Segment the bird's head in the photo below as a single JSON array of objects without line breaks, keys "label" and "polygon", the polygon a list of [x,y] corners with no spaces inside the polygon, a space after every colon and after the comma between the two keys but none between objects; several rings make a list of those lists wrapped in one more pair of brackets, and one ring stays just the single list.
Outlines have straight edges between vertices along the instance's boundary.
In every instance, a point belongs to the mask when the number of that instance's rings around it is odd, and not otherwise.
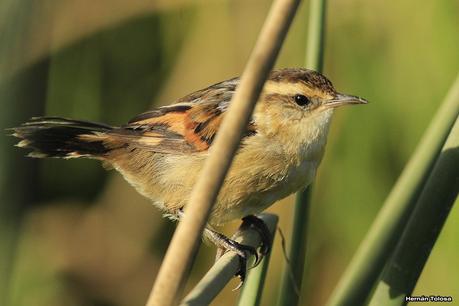
[{"label": "bird's head", "polygon": [[337,92],[330,81],[324,76],[316,71],[299,68],[288,68],[272,71],[269,77],[265,84],[254,114],[255,121],[258,127],[260,132],[274,136],[279,135],[281,138],[293,140],[295,138],[304,143],[311,141],[315,138],[327,133],[331,116],[335,108],[346,105],[361,104],[367,104],[366,100],[356,96],[344,94]]}]

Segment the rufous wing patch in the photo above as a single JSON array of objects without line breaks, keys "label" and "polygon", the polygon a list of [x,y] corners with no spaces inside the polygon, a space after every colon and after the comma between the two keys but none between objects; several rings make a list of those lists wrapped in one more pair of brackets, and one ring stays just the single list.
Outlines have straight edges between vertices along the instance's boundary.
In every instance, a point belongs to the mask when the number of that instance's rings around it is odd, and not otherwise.
[{"label": "rufous wing patch", "polygon": [[213,104],[203,104],[196,106],[188,112],[185,125],[186,129],[185,135],[185,139],[192,144],[199,150],[205,150],[209,148],[220,126],[224,114]]},{"label": "rufous wing patch", "polygon": [[[200,100],[205,95],[209,95],[209,91],[201,90],[198,98],[197,94],[192,96],[194,100],[200,102],[189,102],[181,100],[176,104],[159,108],[155,110],[141,114],[129,121],[127,125],[114,130],[110,134],[119,141],[123,141],[127,143],[131,146],[137,146],[155,152],[176,154],[185,153],[206,151],[211,145],[219,129],[229,102],[229,101],[217,99],[204,99]],[[256,131],[253,122],[248,127],[245,136],[253,135]]]}]

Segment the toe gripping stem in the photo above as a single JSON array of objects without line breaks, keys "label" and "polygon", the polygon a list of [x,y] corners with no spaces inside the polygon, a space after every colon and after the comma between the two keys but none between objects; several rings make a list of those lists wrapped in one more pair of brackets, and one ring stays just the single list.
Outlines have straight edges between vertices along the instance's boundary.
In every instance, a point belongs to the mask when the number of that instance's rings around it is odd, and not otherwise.
[{"label": "toe gripping stem", "polygon": [[263,220],[255,216],[252,215],[242,218],[243,221],[237,233],[233,237],[234,239],[242,230],[252,229],[258,232],[262,243],[260,248],[256,249],[250,246],[241,244],[234,240],[227,237],[220,233],[208,228],[205,229],[207,235],[214,244],[218,247],[216,259],[222,256],[226,251],[233,251],[239,255],[240,263],[240,269],[236,275],[240,278],[241,282],[235,290],[239,289],[242,285],[246,277],[247,265],[247,261],[251,255],[255,256],[255,263],[251,268],[255,267],[260,263],[262,259],[270,250],[272,241],[272,237],[270,232]]}]

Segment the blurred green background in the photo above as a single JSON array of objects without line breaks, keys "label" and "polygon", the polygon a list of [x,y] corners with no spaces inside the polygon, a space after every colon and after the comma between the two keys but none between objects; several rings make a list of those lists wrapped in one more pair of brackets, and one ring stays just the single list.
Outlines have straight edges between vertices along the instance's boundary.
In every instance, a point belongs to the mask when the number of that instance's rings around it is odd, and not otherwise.
[{"label": "blurred green background", "polygon": [[[135,115],[156,105],[168,104],[185,94],[241,73],[270,5],[270,1],[254,0],[221,1],[151,0],[124,1],[118,0],[47,0],[37,1],[1,0],[0,8],[0,129],[14,126],[31,117],[43,114],[122,124]],[[372,103],[364,107],[341,109],[335,114],[326,154],[315,187],[312,205],[307,263],[301,298],[301,305],[323,305],[350,259],[458,72],[459,64],[459,0],[393,1],[330,0],[328,4],[324,71],[338,90],[367,98]],[[114,171],[106,171],[94,160],[35,160],[23,158],[25,152],[13,147],[14,139],[0,135],[0,304],[10,296],[10,306],[34,305],[38,306],[79,305],[104,306],[144,305],[174,228],[148,201],[140,196]],[[455,205],[414,293],[448,295],[459,301],[459,208]],[[304,66],[309,1],[303,1],[276,65],[280,67]],[[274,305],[284,261],[277,236],[266,284],[262,305]],[[213,263],[214,248],[203,245],[188,285],[189,289]],[[280,216],[280,228],[289,236],[293,196],[274,205],[270,210]],[[213,305],[234,305],[239,293],[230,291],[237,285],[235,280],[217,298]],[[223,230],[229,235],[237,226],[235,222]]]}]

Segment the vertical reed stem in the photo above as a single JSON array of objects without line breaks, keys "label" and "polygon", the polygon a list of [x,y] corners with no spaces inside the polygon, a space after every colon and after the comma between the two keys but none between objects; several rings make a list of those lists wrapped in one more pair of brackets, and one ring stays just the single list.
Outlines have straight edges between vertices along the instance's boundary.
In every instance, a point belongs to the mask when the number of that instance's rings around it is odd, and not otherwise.
[{"label": "vertical reed stem", "polygon": [[[287,305],[289,306],[298,304],[299,298],[297,288],[301,289],[306,252],[307,230],[310,201],[312,186],[309,186],[306,190],[297,193],[296,197],[290,247],[289,251],[290,267],[284,267],[284,269],[281,286],[281,291],[278,303],[279,306]],[[324,40],[325,26],[325,18],[326,0],[311,0],[310,5],[310,12],[306,53],[306,67],[321,72],[323,68]]]}]

